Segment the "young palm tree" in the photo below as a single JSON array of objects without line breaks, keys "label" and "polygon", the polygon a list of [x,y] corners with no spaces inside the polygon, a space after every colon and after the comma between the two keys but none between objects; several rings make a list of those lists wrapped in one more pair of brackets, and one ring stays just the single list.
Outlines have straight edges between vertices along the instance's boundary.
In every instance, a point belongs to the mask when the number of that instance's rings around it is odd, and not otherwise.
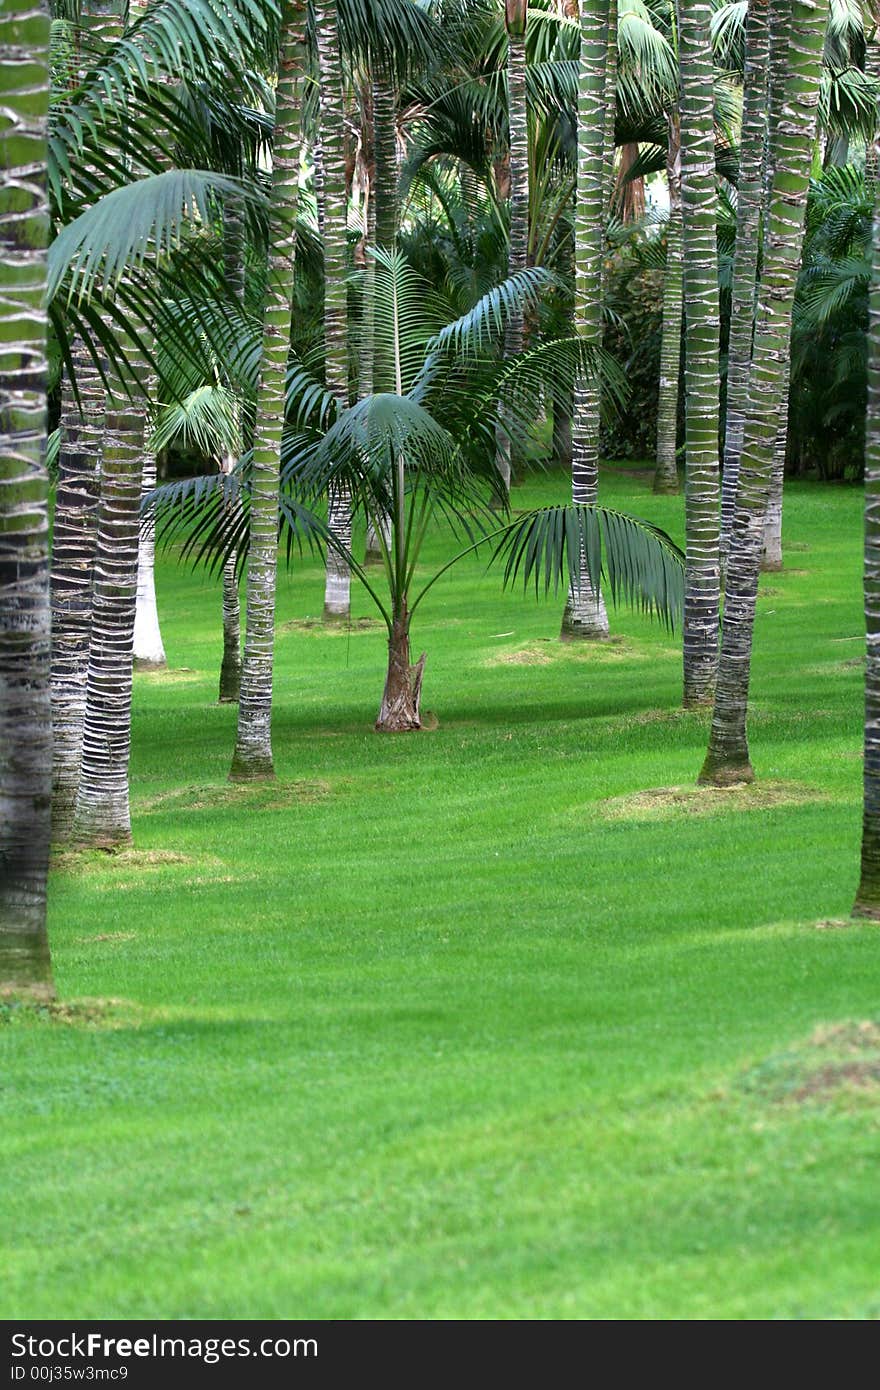
[{"label": "young palm tree", "polygon": [[257,401],[252,490],[250,504],[246,631],[236,742],[230,775],[234,781],[274,777],[271,735],[272,683],[279,504],[279,477],[294,284],[295,229],[300,147],[301,93],[306,8],[304,0],[285,0],[282,10],[273,150],[273,181],[269,228],[269,273],[264,323],[263,356]]},{"label": "young palm tree", "polygon": [[[874,174],[873,182],[875,205],[869,337],[869,382],[865,464],[865,525],[864,584],[867,651],[865,686],[864,763],[864,797],[860,879],[853,911],[854,916],[880,920],[880,183]],[[876,169],[878,152],[875,140],[873,158]]]},{"label": "young palm tree", "polygon": [[[543,280],[539,271],[523,272],[488,293],[463,317],[437,331],[441,310],[429,285],[410,268],[401,254],[376,250],[374,327],[394,371],[394,391],[375,394],[342,413],[322,438],[293,441],[289,480],[298,497],[319,498],[333,479],[344,477],[367,515],[386,507],[392,518],[392,537],[383,554],[385,594],[352,559],[352,569],[375,601],[388,629],[388,669],[376,730],[395,733],[419,728],[424,656],[412,663],[409,637],[414,613],[437,579],[461,557],[489,543],[505,564],[505,582],[519,578],[549,587],[563,581],[576,584],[582,569],[597,595],[605,584],[613,597],[630,599],[674,622],[681,602],[681,554],[664,534],[648,524],[592,504],[540,509],[490,531],[489,495],[494,474],[494,403],[520,431],[531,421],[550,368],[560,376],[587,378],[597,371],[601,354],[580,339],[535,348],[508,363],[499,362],[495,350],[510,314],[531,305]],[[417,591],[415,577],[430,521],[444,518],[470,542]],[[181,521],[190,526],[193,511],[183,512]]]},{"label": "young palm tree", "polygon": [[29,0],[8,0],[0,17],[0,71],[2,75],[4,135],[1,157],[4,193],[0,209],[0,297],[4,346],[0,360],[0,997],[50,998],[53,988],[46,925],[46,885],[49,849],[51,788],[50,625],[48,535],[48,483],[45,465],[47,364],[46,317],[46,248],[49,226],[46,185],[49,72],[49,16]]},{"label": "young palm tree", "polygon": [[708,0],[695,0],[679,6],[679,48],[681,79],[682,206],[686,332],[686,490],[685,515],[687,560],[684,629],[684,706],[703,705],[712,698],[717,668],[720,585],[719,560],[719,470],[718,447],[720,385],[719,353],[720,317],[717,261],[713,67],[710,26],[712,7]]},{"label": "young palm tree", "polygon": [[828,16],[827,0],[793,0],[788,80],[785,89],[784,120],[779,121],[774,178],[771,191],[764,268],[760,289],[738,496],[728,554],[723,635],[711,735],[700,781],[720,786],[753,780],[747,740],[747,711],[754,618],[764,521],[790,335],[819,98],[823,46]]}]

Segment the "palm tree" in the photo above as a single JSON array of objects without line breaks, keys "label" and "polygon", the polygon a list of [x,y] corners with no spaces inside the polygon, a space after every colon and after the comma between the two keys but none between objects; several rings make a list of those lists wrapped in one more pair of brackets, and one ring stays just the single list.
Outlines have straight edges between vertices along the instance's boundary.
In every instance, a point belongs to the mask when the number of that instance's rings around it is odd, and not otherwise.
[{"label": "palm tree", "polygon": [[[519,578],[548,588],[562,580],[576,586],[583,570],[597,596],[607,587],[613,599],[626,598],[674,622],[680,605],[681,555],[668,537],[650,524],[590,504],[538,509],[492,530],[489,503],[494,476],[494,402],[519,432],[530,423],[549,373],[586,380],[599,370],[600,353],[578,338],[530,349],[511,361],[498,361],[496,349],[511,314],[530,306],[546,278],[539,270],[522,272],[488,293],[464,316],[437,330],[443,307],[428,284],[410,268],[402,254],[376,250],[374,328],[394,372],[394,391],[374,394],[341,413],[328,430],[293,440],[288,478],[294,496],[308,501],[321,497],[330,481],[345,477],[359,505],[369,515],[386,508],[392,517],[392,537],[383,554],[385,595],[349,555],[352,569],[375,601],[388,630],[388,669],[376,729],[387,733],[419,729],[424,654],[413,664],[409,637],[414,613],[435,582],[461,557],[488,544],[505,564],[505,583]],[[416,573],[430,521],[443,517],[469,542],[416,592]],[[220,546],[234,544],[221,520],[215,532]],[[192,505],[178,513],[178,523],[191,528]],[[179,488],[168,493],[175,502],[182,495]],[[332,403],[321,406],[323,419]]]},{"label": "palm tree", "polygon": [[[603,271],[606,73],[609,43],[609,0],[584,0],[581,11],[581,37],[578,94],[578,175],[575,232],[576,285],[575,324],[582,341],[593,349],[601,348]],[[595,505],[598,491],[600,400],[598,379],[576,381],[572,430],[572,500],[577,505]],[[562,623],[563,639],[600,639],[608,634],[608,617],[601,596],[593,590],[585,558],[579,578],[570,591]]]},{"label": "palm tree", "polygon": [[869,335],[870,343],[868,409],[865,460],[865,527],[864,582],[867,653],[865,683],[864,767],[864,797],[860,879],[853,911],[854,916],[880,920],[880,183],[876,176],[878,151],[876,140],[873,149],[875,210]]},{"label": "palm tree", "polygon": [[722,553],[726,550],[734,510],[748,391],[748,379],[753,340],[763,198],[763,180],[767,138],[768,66],[770,49],[768,20],[769,0],[749,0],[746,36],[746,54],[743,91],[743,113],[740,142],[740,168],[737,189],[737,235],[734,259],[727,387],[727,407],[724,452],[724,478],[722,496]]},{"label": "palm tree", "polygon": [[235,781],[274,777],[271,737],[272,684],[277,555],[279,474],[294,285],[295,219],[298,193],[301,86],[305,32],[305,0],[283,0],[273,147],[272,201],[269,219],[269,275],[265,310],[262,366],[257,400],[252,490],[250,502],[246,632],[236,741],[230,776]]},{"label": "palm tree", "polygon": [[717,263],[713,70],[709,0],[693,0],[679,8],[679,48],[681,79],[681,108],[682,209],[686,330],[686,578],[684,632],[684,706],[701,706],[712,698],[717,668],[720,583],[718,543],[719,468],[718,451],[720,381],[719,356],[720,317]]},{"label": "palm tree", "polygon": [[[321,215],[324,268],[324,310],[325,382],[342,410],[349,404],[348,290],[347,207],[344,94],[341,47],[336,4],[331,0],[314,0],[314,21],[318,64],[320,111],[320,144],[323,178]],[[351,502],[345,493],[334,490],[329,497],[329,524],[341,541],[342,551],[330,547],[327,551],[324,617],[332,621],[347,620],[350,614],[350,573],[343,557],[351,542]]]},{"label": "palm tree", "polygon": [[49,16],[27,0],[9,0],[0,17],[4,117],[3,164],[4,199],[0,208],[0,277],[5,347],[0,366],[0,912],[0,997],[50,998],[54,992],[46,928],[46,885],[49,849],[51,782],[50,628],[48,533],[48,480],[45,466],[47,363],[46,316],[46,248],[49,226],[46,184],[49,72]]},{"label": "palm tree", "polygon": [[740,478],[728,556],[722,645],[710,742],[699,781],[718,786],[753,780],[747,740],[747,709],[755,606],[763,531],[779,408],[782,398],[801,248],[820,87],[823,44],[828,16],[828,4],[793,0],[788,79],[785,90],[785,120],[779,123],[763,273],[760,289]]},{"label": "palm tree", "polygon": [[666,236],[667,251],[663,285],[663,307],[658,406],[656,467],[653,492],[660,494],[676,494],[679,490],[677,455],[678,405],[682,346],[683,296],[683,269],[680,117],[677,108],[669,114],[670,132],[667,150],[667,181],[670,202]]},{"label": "palm tree", "polygon": [[[529,226],[529,160],[526,45],[527,15],[526,0],[505,0],[505,19],[508,47],[507,67],[510,195],[509,246],[507,274],[511,276],[525,269],[528,261]],[[499,421],[497,460],[500,488],[505,499],[509,495],[513,470],[512,442],[502,414]],[[508,322],[504,345],[504,356],[508,359],[515,357],[523,349],[523,317],[514,312]]]}]

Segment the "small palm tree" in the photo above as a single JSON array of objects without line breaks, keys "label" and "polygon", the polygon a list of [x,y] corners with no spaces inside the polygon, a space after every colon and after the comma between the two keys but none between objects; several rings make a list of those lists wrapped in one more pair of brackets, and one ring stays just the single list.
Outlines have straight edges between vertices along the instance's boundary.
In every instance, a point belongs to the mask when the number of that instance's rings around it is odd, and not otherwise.
[{"label": "small palm tree", "polygon": [[[327,430],[304,429],[290,440],[284,476],[291,496],[310,503],[334,484],[345,483],[368,522],[387,512],[392,520],[390,541],[382,543],[383,585],[348,556],[353,571],[371,595],[388,629],[388,669],[376,729],[398,731],[420,728],[420,698],[425,656],[412,663],[410,644],[413,615],[435,582],[461,557],[486,546],[503,563],[505,584],[519,578],[547,591],[561,582],[578,585],[582,555],[593,587],[607,586],[612,598],[633,601],[674,624],[682,599],[682,556],[668,536],[649,524],[597,506],[552,507],[532,511],[500,525],[490,506],[498,484],[494,461],[494,433],[499,409],[523,434],[535,412],[537,396],[550,371],[568,378],[610,367],[577,337],[539,346],[511,361],[499,360],[509,316],[533,306],[549,275],[541,270],[524,271],[485,294],[469,313],[442,326],[443,304],[400,253],[375,250],[373,320],[381,349],[393,365],[394,391],[371,395],[333,417],[331,401],[322,401],[318,413],[333,421]],[[415,576],[429,526],[435,517],[448,523],[459,542],[458,552],[419,588]]]}]

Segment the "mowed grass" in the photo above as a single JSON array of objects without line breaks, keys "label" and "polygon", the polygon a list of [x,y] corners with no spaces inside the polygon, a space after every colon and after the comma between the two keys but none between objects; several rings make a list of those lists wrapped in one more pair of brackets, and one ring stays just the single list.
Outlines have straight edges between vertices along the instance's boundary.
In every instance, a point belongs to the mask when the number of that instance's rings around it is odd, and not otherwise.
[{"label": "mowed grass", "polygon": [[[384,633],[370,624],[337,633],[305,622],[322,611],[321,570],[309,559],[279,581],[275,742],[278,783],[253,789],[227,785],[236,712],[215,704],[221,598],[214,582],[165,562],[158,580],[169,673],[136,677],[132,780],[135,852],[62,859],[51,880],[50,923],[59,992],[68,1007],[52,1018],[14,1014],[0,1030],[2,1197],[0,1315],[8,1317],[692,1318],[880,1317],[880,932],[847,923],[856,884],[860,825],[863,626],[860,593],[861,499],[858,490],[794,484],[786,498],[786,572],[762,579],[753,685],[752,756],[761,784],[750,793],[693,794],[709,728],[706,713],[681,713],[679,640],[636,614],[617,614],[614,643],[586,649],[557,643],[561,603],[501,594],[498,577],[471,559],[438,585],[419,613],[414,645],[427,651],[424,705],[440,719],[437,731],[393,738],[371,732],[383,683]],[[602,497],[682,534],[682,499],[654,499],[643,474],[607,470]],[[544,474],[515,492],[516,506],[565,498],[565,479]],[[372,611],[356,591],[355,619]]]}]

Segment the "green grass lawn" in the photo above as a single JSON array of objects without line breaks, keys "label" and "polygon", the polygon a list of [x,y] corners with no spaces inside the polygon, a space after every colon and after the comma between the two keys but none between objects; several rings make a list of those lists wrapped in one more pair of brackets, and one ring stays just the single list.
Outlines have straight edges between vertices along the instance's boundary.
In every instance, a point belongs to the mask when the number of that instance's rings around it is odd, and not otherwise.
[{"label": "green grass lawn", "polygon": [[[750,740],[759,786],[748,792],[691,794],[706,746],[708,715],[681,712],[679,641],[636,614],[612,615],[615,642],[590,649],[557,643],[561,603],[501,594],[498,577],[472,558],[434,589],[418,615],[414,651],[427,650],[424,705],[440,718],[436,732],[390,737],[372,733],[384,676],[382,629],[331,632],[302,622],[322,609],[321,571],[309,560],[279,582],[275,739],[277,785],[229,787],[235,711],[215,704],[220,648],[220,591],[211,580],[165,563],[158,580],[169,673],[136,677],[132,781],[135,852],[62,861],[51,881],[50,928],[58,985],[70,1017],[11,1017],[0,1030],[3,1198],[0,1315],[8,1317],[633,1318],[880,1317],[880,1020],[878,928],[846,924],[858,877],[863,628],[860,591],[861,499],[858,490],[794,484],[786,500],[786,571],[761,581]],[[603,498],[681,533],[682,499],[653,498],[643,474],[618,470],[603,476]],[[516,492],[516,506],[565,498],[565,480],[544,475]],[[371,614],[357,591],[355,618]]]}]

